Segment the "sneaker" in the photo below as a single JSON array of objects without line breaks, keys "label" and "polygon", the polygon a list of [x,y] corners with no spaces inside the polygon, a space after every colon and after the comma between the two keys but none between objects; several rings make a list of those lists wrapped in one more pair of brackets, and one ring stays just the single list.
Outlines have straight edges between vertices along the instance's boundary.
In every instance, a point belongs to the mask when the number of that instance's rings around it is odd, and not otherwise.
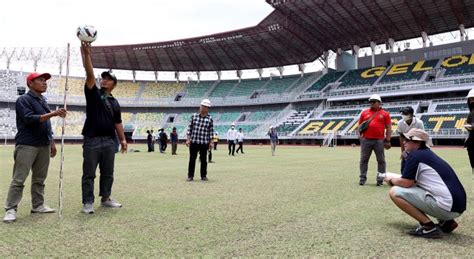
[{"label": "sneaker", "polygon": [[443,233],[450,233],[454,231],[458,226],[458,224],[455,220],[451,220],[447,221],[440,220],[438,225],[440,229],[441,229]]},{"label": "sneaker", "polygon": [[359,185],[362,186],[366,185],[365,184],[365,181],[359,181]]},{"label": "sneaker", "polygon": [[193,178],[187,178],[187,180],[185,181],[189,182],[193,181]]},{"label": "sneaker", "polygon": [[94,212],[93,203],[85,203],[83,206],[82,212],[86,214],[93,214]]},{"label": "sneaker", "polygon": [[203,177],[202,176],[201,181],[208,181],[208,178],[207,177]]},{"label": "sneaker", "polygon": [[32,209],[31,212],[32,213],[54,213],[55,211],[56,210],[44,205],[41,205],[37,207]]},{"label": "sneaker", "polygon": [[433,228],[428,230],[423,227],[424,226],[419,225],[415,230],[412,230],[407,233],[410,235],[420,237],[436,239],[442,237],[442,233],[441,229],[437,226],[433,227]]},{"label": "sneaker", "polygon": [[379,186],[383,186],[383,181],[377,181],[376,185]]},{"label": "sneaker", "polygon": [[3,222],[7,223],[11,223],[15,221],[16,221],[16,210],[14,209],[10,209],[8,210],[7,210],[5,215],[3,219]]},{"label": "sneaker", "polygon": [[118,203],[115,199],[109,198],[105,201],[102,201],[101,204],[101,206],[111,208],[121,208],[122,206],[122,204]]}]

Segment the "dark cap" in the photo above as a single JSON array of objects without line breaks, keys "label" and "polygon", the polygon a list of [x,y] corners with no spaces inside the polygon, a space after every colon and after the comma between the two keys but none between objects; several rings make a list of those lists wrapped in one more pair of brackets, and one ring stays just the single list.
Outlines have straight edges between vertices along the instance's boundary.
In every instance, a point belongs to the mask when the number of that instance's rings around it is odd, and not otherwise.
[{"label": "dark cap", "polygon": [[116,76],[112,73],[108,71],[105,71],[101,73],[101,78],[103,79],[108,78],[112,79],[115,85],[117,84],[117,80]]},{"label": "dark cap", "polygon": [[411,106],[407,106],[402,108],[401,107],[400,113],[402,113],[404,115],[412,115],[414,114],[414,110]]}]

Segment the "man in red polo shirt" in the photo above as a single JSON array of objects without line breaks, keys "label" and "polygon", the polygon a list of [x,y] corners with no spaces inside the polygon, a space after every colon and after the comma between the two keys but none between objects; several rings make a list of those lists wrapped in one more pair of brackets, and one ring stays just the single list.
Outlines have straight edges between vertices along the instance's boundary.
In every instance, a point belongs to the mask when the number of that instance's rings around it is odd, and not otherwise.
[{"label": "man in red polo shirt", "polygon": [[[375,93],[369,99],[370,107],[362,112],[359,119],[359,127],[357,131],[359,135],[361,147],[360,168],[360,180],[359,185],[365,185],[367,178],[368,163],[373,150],[375,153],[378,165],[377,170],[378,172],[376,178],[377,186],[383,185],[383,179],[378,174],[382,174],[386,173],[386,164],[384,152],[384,148],[388,149],[391,147],[390,142],[392,132],[391,125],[391,119],[389,113],[382,109],[381,104],[381,97]],[[367,127],[362,126],[363,122]]]}]

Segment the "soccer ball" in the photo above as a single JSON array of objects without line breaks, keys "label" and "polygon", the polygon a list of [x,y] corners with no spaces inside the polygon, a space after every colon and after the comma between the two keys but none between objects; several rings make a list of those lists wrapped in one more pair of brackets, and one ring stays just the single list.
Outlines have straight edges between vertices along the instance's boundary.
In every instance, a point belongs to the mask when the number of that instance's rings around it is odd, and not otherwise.
[{"label": "soccer ball", "polygon": [[97,31],[93,26],[87,25],[82,25],[78,27],[77,30],[76,34],[79,39],[84,42],[92,42],[96,40],[97,38]]}]

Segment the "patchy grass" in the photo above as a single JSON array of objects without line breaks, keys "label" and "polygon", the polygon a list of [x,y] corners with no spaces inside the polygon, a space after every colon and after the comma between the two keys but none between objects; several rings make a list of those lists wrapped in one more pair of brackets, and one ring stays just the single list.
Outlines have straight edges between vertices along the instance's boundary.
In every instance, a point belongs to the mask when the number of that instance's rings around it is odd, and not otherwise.
[{"label": "patchy grass", "polygon": [[[17,223],[0,225],[0,249],[2,256],[25,256],[48,257],[79,256],[108,257],[209,256],[213,257],[254,256],[345,256],[468,257],[473,255],[474,231],[474,213],[471,209],[459,218],[460,228],[440,240],[424,240],[410,237],[404,233],[415,226],[416,222],[404,214],[393,205],[387,194],[389,187],[375,187],[375,155],[370,163],[368,184],[363,187],[358,186],[359,148],[277,147],[277,156],[271,157],[269,147],[245,146],[246,154],[230,158],[222,145],[214,155],[217,163],[209,165],[209,182],[185,182],[188,156],[184,146],[178,147],[179,156],[163,155],[156,153],[132,153],[117,156],[113,196],[125,205],[120,210],[100,209],[96,201],[96,213],[92,215],[81,215],[81,146],[66,146],[65,173],[65,208],[63,220],[59,220],[57,215],[30,215],[29,179],[26,185],[23,202],[20,204]],[[469,210],[473,202],[472,177],[466,152],[459,148],[443,148],[434,150],[451,163],[459,175],[470,197]],[[0,147],[0,201],[4,202],[11,177],[13,146]],[[48,205],[57,207],[59,158],[54,158],[51,163],[46,191]],[[388,171],[397,172],[399,167],[398,148],[386,152],[388,160]],[[145,145],[136,145],[132,148],[146,149]]]}]

